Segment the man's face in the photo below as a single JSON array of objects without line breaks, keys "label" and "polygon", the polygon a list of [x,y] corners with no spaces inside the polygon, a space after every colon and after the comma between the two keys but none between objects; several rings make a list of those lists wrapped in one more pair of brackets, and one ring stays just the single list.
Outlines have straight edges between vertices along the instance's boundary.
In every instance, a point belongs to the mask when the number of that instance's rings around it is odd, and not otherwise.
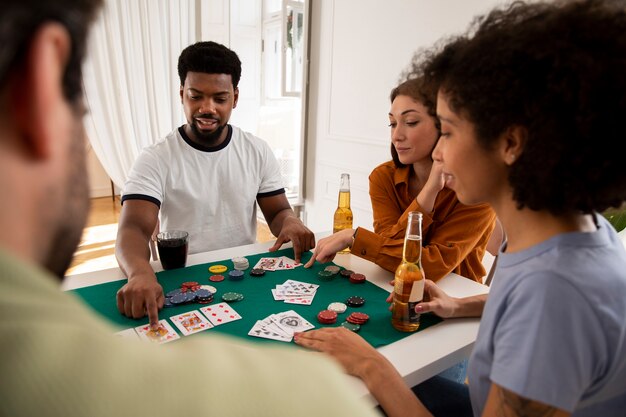
[{"label": "man's face", "polygon": [[[49,271],[62,278],[70,264],[74,253],[79,243],[86,220],[89,207],[89,199],[85,149],[85,133],[82,119],[83,115],[82,106],[73,105],[71,113],[72,117],[69,122],[68,131],[71,137],[68,141],[69,145],[66,154],[67,159],[65,180],[57,190],[61,195],[61,209],[57,211],[57,221],[51,225],[53,229],[51,242],[48,253],[44,261],[44,265]],[[46,206],[41,208],[46,211]]]},{"label": "man's face", "polygon": [[180,89],[180,93],[186,118],[190,128],[187,133],[193,141],[205,146],[213,146],[222,142],[225,138],[227,133],[224,129],[228,122],[232,111],[236,106],[238,98],[238,89],[234,89],[231,76],[226,74],[212,74],[197,72],[188,72],[184,84]]}]

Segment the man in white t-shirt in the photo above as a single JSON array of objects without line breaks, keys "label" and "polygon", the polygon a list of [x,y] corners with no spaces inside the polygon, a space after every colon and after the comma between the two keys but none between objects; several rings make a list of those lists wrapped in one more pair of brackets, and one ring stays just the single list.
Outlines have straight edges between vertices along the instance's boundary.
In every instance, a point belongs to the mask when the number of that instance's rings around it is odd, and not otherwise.
[{"label": "man in white t-shirt", "polygon": [[314,235],[295,215],[288,202],[282,183],[278,164],[268,144],[262,140],[228,123],[232,110],[237,104],[239,92],[238,85],[241,73],[241,63],[235,52],[216,42],[199,42],[184,49],[179,57],[178,68],[181,83],[180,95],[188,123],[176,129],[159,142],[144,149],[132,168],[124,188],[116,248],[116,257],[129,282],[117,293],[118,310],[128,317],[140,318],[147,314],[152,325],[158,324],[158,311],[164,304],[163,292],[149,263],[149,241],[160,219],[160,230],[183,230],[189,232],[189,252],[194,253],[253,243],[256,236],[256,204],[258,204],[273,234],[278,237],[270,252],[279,249],[282,244],[292,241],[295,261],[299,261],[301,253],[315,247]]}]

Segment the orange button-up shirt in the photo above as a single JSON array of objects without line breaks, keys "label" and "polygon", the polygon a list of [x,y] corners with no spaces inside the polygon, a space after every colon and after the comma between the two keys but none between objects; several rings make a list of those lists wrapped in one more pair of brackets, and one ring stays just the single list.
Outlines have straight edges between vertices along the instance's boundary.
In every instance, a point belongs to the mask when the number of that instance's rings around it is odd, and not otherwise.
[{"label": "orange button-up shirt", "polygon": [[402,260],[403,246],[409,211],[419,211],[423,213],[422,230],[423,247],[421,261],[426,278],[435,281],[453,272],[479,282],[486,273],[482,263],[488,241],[495,226],[496,213],[486,204],[468,206],[459,202],[454,191],[445,188],[438,193],[432,212],[425,212],[416,201],[416,196],[409,195],[409,184],[410,166],[396,168],[392,160],[380,165],[371,172],[369,179],[374,222],[374,232],[359,227],[351,250],[353,254],[373,262],[387,270],[394,272]]}]

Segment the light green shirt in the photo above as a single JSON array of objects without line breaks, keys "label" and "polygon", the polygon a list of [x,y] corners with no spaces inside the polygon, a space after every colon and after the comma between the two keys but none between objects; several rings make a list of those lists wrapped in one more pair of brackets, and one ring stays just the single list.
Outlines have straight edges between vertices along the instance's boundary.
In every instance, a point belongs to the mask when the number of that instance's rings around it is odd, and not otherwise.
[{"label": "light green shirt", "polygon": [[41,416],[114,416],[265,416],[377,416],[373,408],[355,395],[345,374],[332,362],[319,354],[293,349],[259,347],[218,335],[207,335],[160,346],[113,336],[117,329],[104,322],[70,294],[62,292],[56,279],[42,270],[22,263],[7,253],[0,251],[0,415],[36,417]]}]

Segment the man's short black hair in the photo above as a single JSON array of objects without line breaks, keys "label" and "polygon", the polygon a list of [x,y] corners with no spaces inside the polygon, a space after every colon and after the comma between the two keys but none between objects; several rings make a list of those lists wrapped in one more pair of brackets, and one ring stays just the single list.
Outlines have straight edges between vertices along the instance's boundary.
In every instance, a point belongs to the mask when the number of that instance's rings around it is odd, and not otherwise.
[{"label": "man's short black hair", "polygon": [[237,89],[241,74],[241,62],[236,53],[223,45],[210,41],[202,41],[191,45],[185,48],[181,53],[178,62],[178,70],[181,86],[183,86],[188,72],[198,72],[212,74],[226,74],[231,75],[233,88]]}]

